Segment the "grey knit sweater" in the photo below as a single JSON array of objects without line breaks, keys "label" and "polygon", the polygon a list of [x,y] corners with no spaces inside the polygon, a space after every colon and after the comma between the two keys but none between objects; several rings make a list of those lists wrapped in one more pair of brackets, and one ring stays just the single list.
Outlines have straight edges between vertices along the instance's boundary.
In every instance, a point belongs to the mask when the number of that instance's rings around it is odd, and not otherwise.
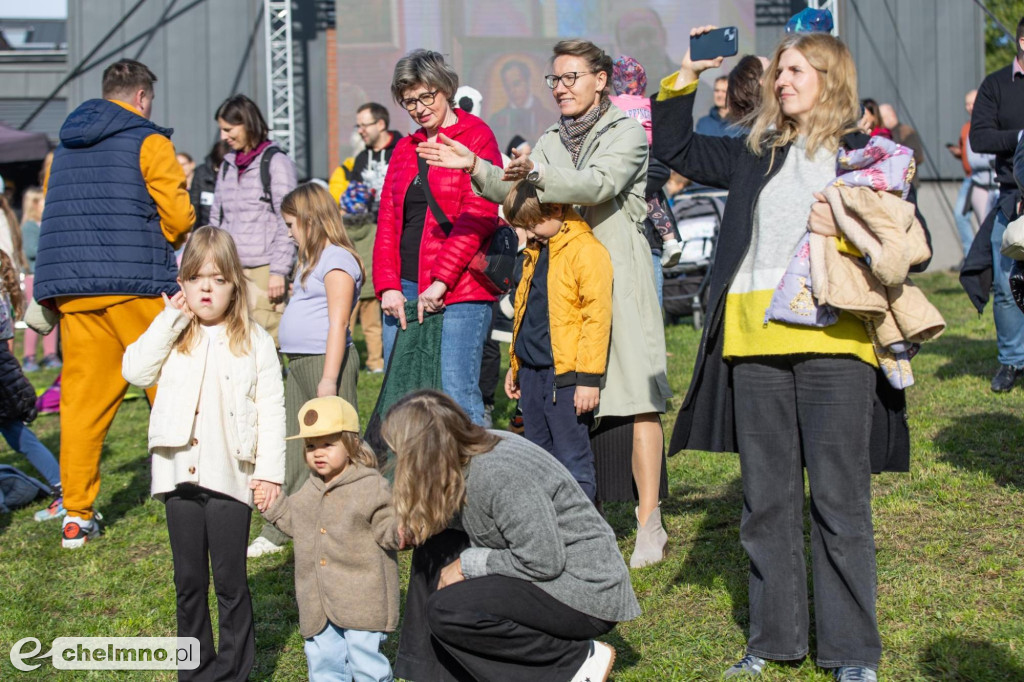
[{"label": "grey knit sweater", "polygon": [[581,612],[604,620],[620,622],[640,616],[640,608],[631,586],[629,573],[618,548],[614,533],[564,466],[545,450],[514,434],[492,431],[502,440],[492,451],[475,457],[470,462],[466,476],[467,500],[461,515],[461,523],[473,546],[461,554],[462,572],[468,579],[489,575],[502,575],[532,582],[558,601]]}]

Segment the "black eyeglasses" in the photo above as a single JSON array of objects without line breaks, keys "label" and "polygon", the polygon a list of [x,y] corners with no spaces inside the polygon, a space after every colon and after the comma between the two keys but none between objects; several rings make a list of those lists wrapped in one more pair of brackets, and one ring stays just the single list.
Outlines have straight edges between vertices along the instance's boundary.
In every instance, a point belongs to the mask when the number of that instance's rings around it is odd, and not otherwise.
[{"label": "black eyeglasses", "polygon": [[379,119],[367,124],[359,123],[355,123],[354,128],[358,130],[370,128],[377,124],[381,120]]},{"label": "black eyeglasses", "polygon": [[559,76],[553,74],[544,76],[546,84],[550,89],[554,89],[560,81],[567,87],[572,87],[580,76],[591,74],[595,72],[567,72]]},{"label": "black eyeglasses", "polygon": [[432,92],[426,92],[415,98],[402,99],[401,104],[406,110],[411,112],[416,110],[418,103],[428,107],[434,103],[439,90],[436,90]]}]

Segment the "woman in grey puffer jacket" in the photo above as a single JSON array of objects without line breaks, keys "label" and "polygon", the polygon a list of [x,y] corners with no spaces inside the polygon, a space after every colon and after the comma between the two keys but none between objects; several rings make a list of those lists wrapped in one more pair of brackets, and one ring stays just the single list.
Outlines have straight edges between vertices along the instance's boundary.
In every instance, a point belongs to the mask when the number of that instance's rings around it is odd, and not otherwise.
[{"label": "woman in grey puffer jacket", "polygon": [[[220,137],[232,149],[225,156],[217,179],[214,200],[210,212],[210,224],[224,229],[234,238],[245,272],[251,283],[250,300],[254,305],[254,319],[277,339],[277,330],[284,306],[287,279],[294,265],[296,250],[280,211],[281,199],[297,186],[296,164],[268,138],[268,127],[257,105],[247,97],[239,94],[229,98],[218,108],[215,118],[221,131]],[[269,154],[270,183],[265,189],[261,176],[263,157]]]}]

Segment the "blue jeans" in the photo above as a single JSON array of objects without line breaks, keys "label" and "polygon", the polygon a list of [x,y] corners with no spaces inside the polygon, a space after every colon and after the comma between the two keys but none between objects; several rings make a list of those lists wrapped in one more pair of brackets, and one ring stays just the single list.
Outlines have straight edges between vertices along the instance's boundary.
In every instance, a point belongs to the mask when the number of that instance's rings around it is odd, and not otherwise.
[{"label": "blue jeans", "polygon": [[[386,370],[389,363],[397,334],[400,328],[400,323],[398,319],[389,315],[383,314],[382,339],[383,356]],[[407,280],[401,280],[401,291],[407,300],[415,300],[418,296],[418,283]]]},{"label": "blue jeans", "polygon": [[51,487],[59,486],[61,481],[58,461],[48,448],[41,442],[28,426],[17,421],[0,424],[0,432],[12,449],[25,455],[29,462]]},{"label": "blue jeans", "polygon": [[1012,259],[1000,253],[1002,238],[1009,221],[1001,209],[996,208],[997,212],[993,226],[991,240],[993,255],[993,313],[997,335],[998,357],[1000,364],[1013,366],[1017,368],[1024,368],[1024,314],[1017,306],[1011,294],[1009,283],[1009,273],[1013,263]]},{"label": "blue jeans", "polygon": [[661,309],[663,305],[663,281],[664,277],[661,262],[661,253],[652,252],[652,259],[654,274],[655,287],[659,304],[659,309]]},{"label": "blue jeans", "polygon": [[329,621],[324,630],[313,637],[305,640],[304,649],[307,659],[310,682],[391,682],[393,677],[389,661],[379,648],[388,637],[383,633],[340,628]]},{"label": "blue jeans", "polygon": [[[441,349],[442,390],[455,400],[475,424],[484,425],[484,407],[479,385],[480,369],[484,342],[489,332],[493,302],[487,301],[450,304],[445,307]],[[400,325],[396,318],[385,314],[382,335],[385,362],[389,363],[391,354]],[[418,295],[417,283],[402,279],[402,293],[409,300],[415,300]]]},{"label": "blue jeans", "polygon": [[[975,235],[971,219],[971,211],[967,209],[970,205],[972,183],[970,176],[964,178],[958,193],[954,207],[954,217],[965,257],[969,251]],[[979,224],[986,216],[978,216]]]}]

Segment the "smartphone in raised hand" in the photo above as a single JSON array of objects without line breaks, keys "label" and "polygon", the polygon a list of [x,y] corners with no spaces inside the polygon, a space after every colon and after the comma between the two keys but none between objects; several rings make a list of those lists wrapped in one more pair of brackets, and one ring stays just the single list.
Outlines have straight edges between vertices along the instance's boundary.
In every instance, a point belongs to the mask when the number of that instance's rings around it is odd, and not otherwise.
[{"label": "smartphone in raised hand", "polygon": [[716,29],[697,36],[690,36],[690,61],[697,61],[713,59],[720,57],[728,57],[736,55],[738,51],[738,28],[734,26]]}]

